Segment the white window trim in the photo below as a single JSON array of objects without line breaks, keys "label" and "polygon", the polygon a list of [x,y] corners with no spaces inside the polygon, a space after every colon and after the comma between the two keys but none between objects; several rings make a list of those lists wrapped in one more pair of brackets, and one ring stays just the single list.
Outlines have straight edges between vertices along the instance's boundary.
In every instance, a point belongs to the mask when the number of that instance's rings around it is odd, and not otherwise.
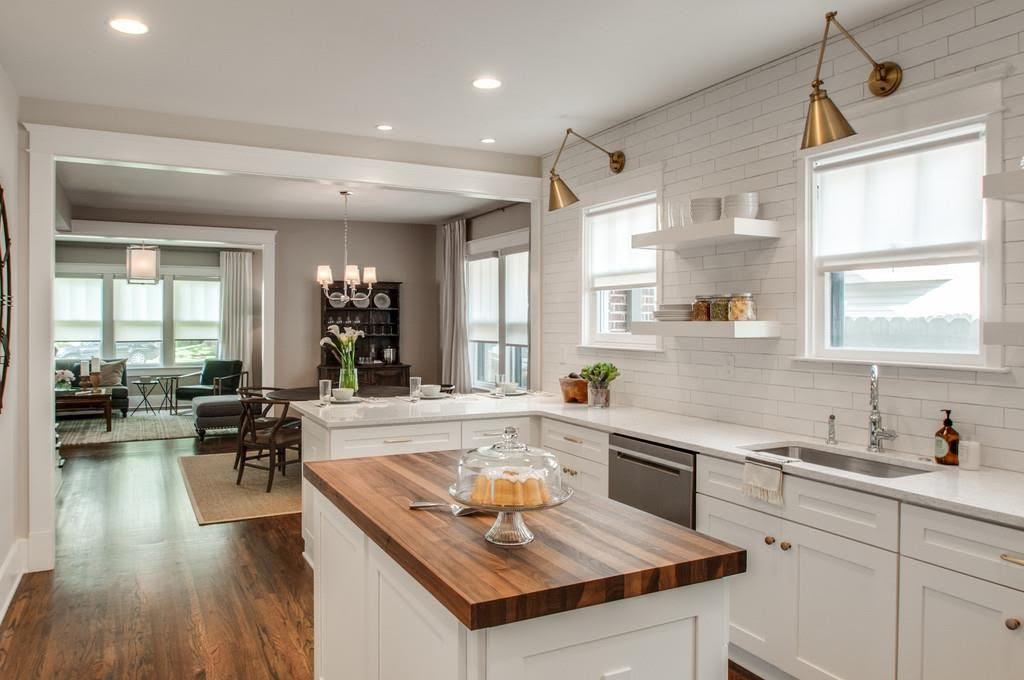
[{"label": "white window trim", "polygon": [[[988,371],[1003,371],[1004,348],[982,344],[978,355],[885,351],[823,350],[824,330],[820,319],[824,280],[813,267],[812,198],[813,162],[825,156],[979,124],[985,127],[986,173],[1001,172],[1003,148],[1002,81],[1005,69],[991,69],[972,86],[967,80],[956,78],[910,90],[901,102],[900,93],[889,99],[889,108],[879,109],[874,101],[852,107],[848,111],[866,113],[861,119],[850,115],[851,123],[861,133],[821,147],[798,152],[798,267],[803,283],[798,289],[798,306],[802,328],[798,338],[797,360],[860,364],[868,362],[897,366]],[[1001,320],[1003,312],[1003,212],[1001,201],[985,200],[981,265],[981,323]]]},{"label": "white window trim", "polygon": [[[663,199],[664,179],[663,163],[649,167],[627,172],[579,187],[577,194],[581,201],[562,211],[574,211],[580,237],[579,279],[580,285],[580,320],[578,349],[593,349],[638,352],[664,352],[662,336],[627,334],[597,334],[593,326],[596,314],[593,308],[594,302],[588,282],[585,213],[589,208],[645,194],[654,194],[659,215]],[[659,249],[656,256],[656,268],[655,279],[650,286],[655,288],[658,301],[663,299],[663,273],[664,255]],[[660,224],[654,224],[653,229],[660,229]]]},{"label": "white window trim", "polygon": [[[161,325],[161,359],[159,364],[135,365],[128,366],[129,374],[148,375],[150,371],[169,373],[181,370],[192,370],[202,367],[202,362],[174,362],[173,280],[177,278],[184,280],[197,280],[220,279],[220,268],[211,266],[193,266],[172,265],[160,267],[163,286],[163,317]],[[64,262],[55,264],[56,276],[71,278],[77,277],[102,279],[103,309],[101,351],[102,357],[116,357],[114,334],[113,299],[113,279],[126,277],[126,265]]]}]

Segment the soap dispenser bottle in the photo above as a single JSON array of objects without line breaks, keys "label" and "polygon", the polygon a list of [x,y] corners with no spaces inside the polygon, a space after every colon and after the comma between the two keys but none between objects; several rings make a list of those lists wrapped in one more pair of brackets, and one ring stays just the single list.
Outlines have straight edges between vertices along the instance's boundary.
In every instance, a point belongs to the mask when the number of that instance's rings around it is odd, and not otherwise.
[{"label": "soap dispenser bottle", "polygon": [[953,423],[950,409],[941,409],[945,414],[942,426],[936,433],[934,443],[935,450],[934,454],[937,463],[945,465],[959,465],[958,452],[960,439],[960,435],[953,427]]}]

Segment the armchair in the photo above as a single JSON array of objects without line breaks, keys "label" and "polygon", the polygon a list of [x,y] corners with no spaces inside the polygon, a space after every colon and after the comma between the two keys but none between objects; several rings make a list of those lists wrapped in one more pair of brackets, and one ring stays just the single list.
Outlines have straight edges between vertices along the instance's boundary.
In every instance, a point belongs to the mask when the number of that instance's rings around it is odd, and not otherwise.
[{"label": "armchair", "polygon": [[244,387],[248,381],[248,372],[242,370],[242,360],[232,360],[206,359],[200,371],[178,376],[178,381],[184,378],[199,376],[198,384],[192,385],[176,385],[174,389],[175,403],[182,400],[191,401],[198,397],[236,394],[239,388]]}]

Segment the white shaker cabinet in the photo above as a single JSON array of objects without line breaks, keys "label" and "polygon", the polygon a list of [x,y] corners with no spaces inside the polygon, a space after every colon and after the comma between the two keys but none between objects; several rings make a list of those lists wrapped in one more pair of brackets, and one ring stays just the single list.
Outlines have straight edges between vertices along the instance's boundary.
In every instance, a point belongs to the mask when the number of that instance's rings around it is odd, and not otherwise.
[{"label": "white shaker cabinet", "polygon": [[1016,590],[902,556],[900,578],[900,641],[899,680],[961,680],[968,678],[991,680],[1010,680],[1024,677],[1024,593]]},{"label": "white shaker cabinet", "polygon": [[897,554],[698,493],[697,502],[697,530],[738,545],[748,551],[747,573],[731,579],[730,642],[742,649],[799,678],[829,680],[883,680],[896,677]]}]

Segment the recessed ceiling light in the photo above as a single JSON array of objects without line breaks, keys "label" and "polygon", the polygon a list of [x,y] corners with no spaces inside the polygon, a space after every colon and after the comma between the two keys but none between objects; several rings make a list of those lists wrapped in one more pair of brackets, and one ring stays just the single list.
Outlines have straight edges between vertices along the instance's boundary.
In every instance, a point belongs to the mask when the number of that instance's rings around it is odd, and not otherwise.
[{"label": "recessed ceiling light", "polygon": [[124,17],[117,17],[109,20],[109,26],[119,32],[132,35],[142,35],[148,33],[149,27],[144,23],[136,19]]},{"label": "recessed ceiling light", "polygon": [[493,138],[484,138],[480,140],[481,143],[486,144],[493,144],[497,141]]},{"label": "recessed ceiling light", "polygon": [[389,131],[393,130],[393,126],[392,126],[388,124],[378,124],[376,127],[377,130],[382,131]]},{"label": "recessed ceiling light", "polygon": [[501,87],[502,83],[500,80],[492,77],[479,77],[472,82],[473,86],[479,89],[489,90]]}]

